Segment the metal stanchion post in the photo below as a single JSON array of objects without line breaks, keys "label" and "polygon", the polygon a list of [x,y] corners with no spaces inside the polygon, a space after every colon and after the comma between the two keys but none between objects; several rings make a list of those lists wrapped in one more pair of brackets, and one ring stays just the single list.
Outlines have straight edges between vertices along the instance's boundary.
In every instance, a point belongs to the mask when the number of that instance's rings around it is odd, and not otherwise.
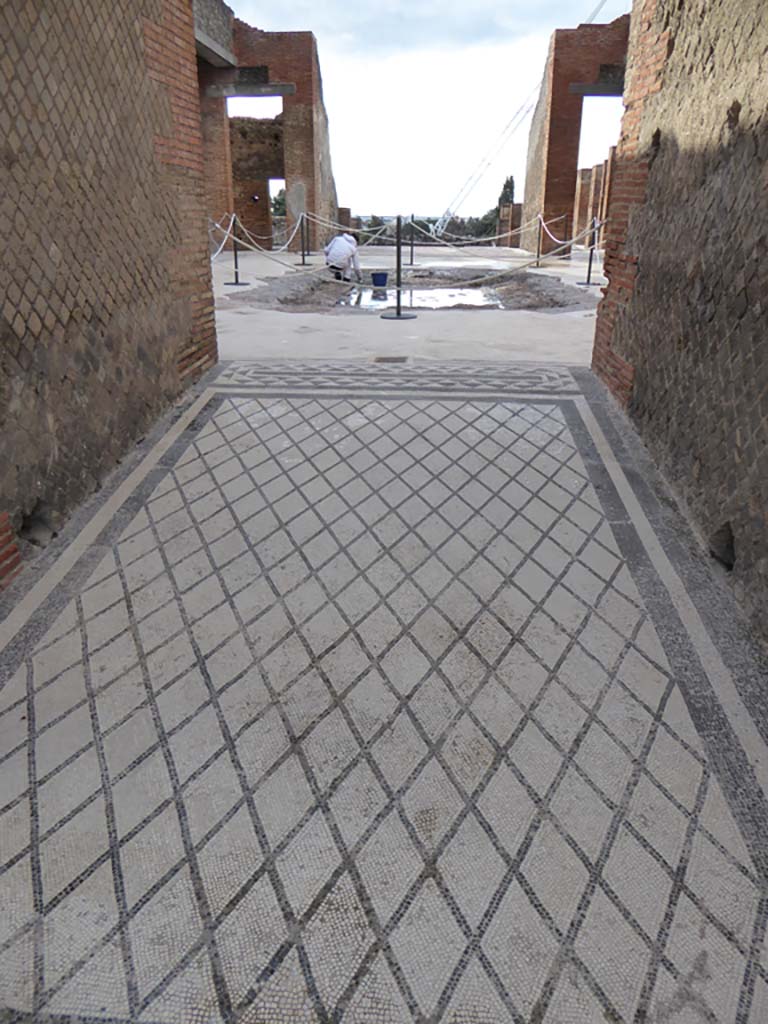
[{"label": "metal stanchion post", "polygon": [[536,266],[537,268],[540,267],[541,258],[543,226],[540,221],[539,225],[537,241]]},{"label": "metal stanchion post", "polygon": [[593,217],[591,239],[589,253],[587,280],[582,282],[577,282],[582,285],[591,286],[592,282],[591,280],[594,255],[597,242],[597,218]]},{"label": "metal stanchion post", "polygon": [[415,319],[417,315],[412,312],[402,312],[402,303],[401,299],[402,291],[402,217],[398,214],[396,225],[396,311],[388,310],[381,314],[381,318],[394,320]]},{"label": "metal stanchion post", "polygon": [[234,281],[223,282],[227,286],[246,286],[248,282],[240,281],[239,268],[238,249],[237,238],[233,228],[232,238],[233,242],[234,275]]},{"label": "metal stanchion post", "polygon": [[415,216],[412,212],[410,223],[410,260],[409,265],[413,267],[415,262],[414,257],[415,233]]},{"label": "metal stanchion post", "polygon": [[306,218],[303,212],[300,215],[300,231],[301,253],[301,266],[306,266],[306,251],[307,247],[306,242]]}]

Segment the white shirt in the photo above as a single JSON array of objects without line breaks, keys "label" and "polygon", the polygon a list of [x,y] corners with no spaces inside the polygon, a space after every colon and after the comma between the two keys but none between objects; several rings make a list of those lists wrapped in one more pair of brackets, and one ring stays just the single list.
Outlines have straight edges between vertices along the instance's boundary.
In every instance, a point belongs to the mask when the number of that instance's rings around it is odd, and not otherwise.
[{"label": "white shirt", "polygon": [[360,273],[359,260],[355,239],[347,233],[334,237],[324,250],[327,264],[338,267],[348,272],[351,263],[357,273]]}]

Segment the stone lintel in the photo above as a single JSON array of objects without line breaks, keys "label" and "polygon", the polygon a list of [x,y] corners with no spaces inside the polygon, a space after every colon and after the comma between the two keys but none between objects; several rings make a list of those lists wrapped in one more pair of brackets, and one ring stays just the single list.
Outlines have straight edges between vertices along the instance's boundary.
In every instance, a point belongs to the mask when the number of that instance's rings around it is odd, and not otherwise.
[{"label": "stone lintel", "polygon": [[236,58],[234,54],[223,46],[202,29],[195,25],[195,42],[197,55],[214,67],[231,68],[236,67]]},{"label": "stone lintel", "polygon": [[212,98],[235,97],[265,97],[294,95],[297,87],[292,83],[271,83],[263,85],[247,85],[234,82],[227,84],[218,84],[209,86],[204,95]]},{"label": "stone lintel", "polygon": [[210,80],[205,90],[205,95],[212,98],[239,97],[287,96],[296,94],[295,83],[269,82],[269,69],[265,66],[225,69]]},{"label": "stone lintel", "polygon": [[612,82],[610,83],[598,82],[596,83],[571,83],[568,90],[570,94],[585,96],[623,96],[623,82],[619,83]]}]

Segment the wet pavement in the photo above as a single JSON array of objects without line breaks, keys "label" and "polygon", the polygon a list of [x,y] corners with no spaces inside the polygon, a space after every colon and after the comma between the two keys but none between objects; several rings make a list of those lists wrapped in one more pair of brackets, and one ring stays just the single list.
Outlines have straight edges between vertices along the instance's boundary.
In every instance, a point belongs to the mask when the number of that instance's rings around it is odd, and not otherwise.
[{"label": "wet pavement", "polygon": [[767,1019],[768,720],[764,669],[722,584],[712,576],[637,445],[587,371],[520,363],[375,364],[274,362],[225,364],[155,433],[3,600],[0,638],[0,1021],[406,1024],[761,1022]]},{"label": "wet pavement", "polygon": [[[422,288],[404,287],[402,291],[401,307],[411,309],[433,309],[482,308],[501,309],[502,305],[500,298],[491,289],[442,287]],[[373,288],[355,287],[349,294],[341,297],[337,305],[370,310],[383,310],[396,305],[397,291],[393,288]]]}]

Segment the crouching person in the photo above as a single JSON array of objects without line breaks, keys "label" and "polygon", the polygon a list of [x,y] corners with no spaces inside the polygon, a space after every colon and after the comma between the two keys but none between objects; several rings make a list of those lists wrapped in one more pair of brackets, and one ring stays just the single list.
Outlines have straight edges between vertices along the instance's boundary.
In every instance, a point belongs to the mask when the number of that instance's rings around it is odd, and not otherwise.
[{"label": "crouching person", "polygon": [[326,259],[326,263],[336,280],[351,281],[351,275],[353,271],[357,281],[362,282],[359,260],[357,239],[354,235],[346,233],[335,236],[324,249]]}]

